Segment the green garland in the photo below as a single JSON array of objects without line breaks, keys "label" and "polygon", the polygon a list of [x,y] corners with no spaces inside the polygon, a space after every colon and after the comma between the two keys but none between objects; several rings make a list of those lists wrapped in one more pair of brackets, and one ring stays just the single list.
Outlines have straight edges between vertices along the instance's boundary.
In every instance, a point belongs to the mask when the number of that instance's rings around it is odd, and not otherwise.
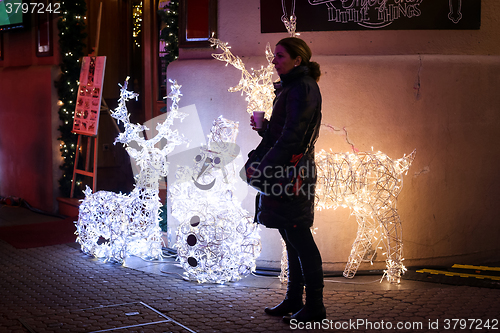
[{"label": "green garland", "polygon": [[60,51],[62,60],[60,64],[61,74],[59,78],[55,83],[58,93],[60,103],[59,116],[61,123],[59,130],[61,134],[59,138],[61,154],[64,160],[60,167],[63,171],[63,175],[59,180],[60,190],[62,196],[69,197],[73,172],[77,141],[77,136],[72,131],[75,103],[78,90],[78,84],[81,64],[80,59],[84,56],[83,51],[85,45],[83,41],[86,36],[84,32],[85,26],[86,4],[84,0],[67,0],[61,2],[59,18],[58,22]]},{"label": "green garland", "polygon": [[[60,51],[62,60],[60,65],[61,75],[55,83],[58,92],[60,103],[59,115],[61,122],[59,129],[61,134],[59,138],[61,154],[64,160],[60,168],[64,171],[59,181],[61,195],[69,198],[76,151],[77,137],[72,131],[74,112],[74,105],[77,96],[80,71],[80,59],[84,56],[83,52],[85,45],[83,41],[86,37],[85,26],[86,4],[84,0],[61,1],[61,8],[58,22]],[[166,42],[166,54],[163,58],[169,63],[178,58],[178,10],[179,0],[171,0],[167,10],[159,10],[158,14],[164,23],[164,27],[161,31],[160,38]]]},{"label": "green garland", "polygon": [[[179,51],[178,42],[178,10],[179,0],[171,0],[165,9],[157,11],[162,23],[162,28],[160,32],[160,40],[165,41],[165,49],[159,51],[165,55],[161,57],[162,69],[165,64],[165,71],[170,63],[178,58]],[[164,107],[160,109],[160,112],[167,112],[166,102]],[[168,94],[168,90],[167,86],[164,93]],[[166,86],[169,84],[165,81]]]},{"label": "green garland", "polygon": [[158,14],[164,25],[164,26],[160,33],[160,39],[166,42],[166,46],[165,51],[167,54],[162,58],[167,61],[167,65],[178,58],[179,51],[178,42],[178,33],[179,29],[178,22],[178,12],[179,0],[171,0],[166,10],[159,10]]},{"label": "green garland", "polygon": [[[160,33],[160,39],[166,42],[165,50],[159,50],[165,52],[166,54],[163,58],[166,62],[166,67],[170,63],[178,58],[179,51],[178,42],[178,32],[179,28],[178,23],[178,12],[179,0],[171,0],[166,10],[158,10],[158,14],[163,24],[163,27]],[[161,209],[161,220],[159,224],[160,228],[165,232],[167,231],[167,209],[166,204]],[[166,106],[161,109],[162,113],[167,111]]]}]

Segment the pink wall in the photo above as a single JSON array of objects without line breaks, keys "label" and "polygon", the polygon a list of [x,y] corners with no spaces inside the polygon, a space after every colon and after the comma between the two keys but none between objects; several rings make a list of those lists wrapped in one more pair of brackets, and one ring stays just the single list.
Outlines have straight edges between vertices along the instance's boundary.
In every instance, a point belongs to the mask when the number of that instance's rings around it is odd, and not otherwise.
[{"label": "pink wall", "polygon": [[[54,86],[54,82],[57,71],[59,58],[56,44],[53,57],[36,57],[34,29],[27,31],[14,31],[3,34],[3,44],[4,57],[0,64],[0,196],[16,196],[23,199],[36,208],[52,212],[56,210],[55,199],[57,195],[58,165],[57,157],[58,153],[57,131],[58,119],[56,102],[57,96]],[[58,37],[54,31],[54,41]]]},{"label": "pink wall", "polygon": [[[314,60],[321,64],[322,76],[319,83],[323,99],[323,123],[348,131],[350,142],[361,151],[379,150],[396,159],[417,149],[416,159],[405,177],[397,208],[402,221],[405,265],[410,266],[497,262],[500,255],[500,225],[498,221],[500,191],[498,131],[500,127],[500,18],[500,0],[481,0],[481,26],[480,30],[396,30],[305,32],[300,35],[311,47]],[[250,129],[244,96],[226,90],[238,84],[242,72],[212,58],[210,54],[222,52],[214,49],[181,49],[179,60],[169,65],[168,76],[183,86],[180,107],[195,104],[206,133],[212,120],[221,115],[240,122],[237,143],[245,155],[259,143],[259,137]],[[249,69],[267,65],[264,55],[266,42],[274,45],[288,33],[260,33],[260,0],[241,1],[218,0],[218,38],[230,44],[233,54],[240,56]],[[315,215],[316,239],[327,270],[343,270],[355,237],[357,224],[349,209],[321,210]],[[279,267],[281,254],[280,236],[276,231],[263,228],[261,233],[263,250],[256,265]],[[351,150],[343,131],[333,131],[323,125],[317,144],[318,149],[347,152]],[[375,265],[363,264],[360,269],[385,268],[383,251],[379,251]],[[254,194],[250,193],[242,203],[253,214]],[[175,219],[169,219],[169,225],[175,231]]]}]

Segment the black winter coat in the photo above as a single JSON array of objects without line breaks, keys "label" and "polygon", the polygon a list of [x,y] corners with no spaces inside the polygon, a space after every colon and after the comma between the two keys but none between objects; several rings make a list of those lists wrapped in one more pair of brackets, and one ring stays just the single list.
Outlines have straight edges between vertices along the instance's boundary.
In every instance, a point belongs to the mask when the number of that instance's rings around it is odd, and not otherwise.
[{"label": "black winter coat", "polygon": [[318,137],[321,120],[321,107],[322,101],[319,87],[313,78],[308,75],[308,69],[305,65],[293,68],[289,73],[280,76],[281,80],[281,89],[277,90],[273,106],[273,111],[266,130],[258,133],[263,137],[256,150],[265,152],[258,169],[263,170],[268,166],[283,166],[294,156],[305,152],[309,143],[307,158],[313,170],[306,182],[308,195],[300,195],[290,200],[275,196],[258,194],[256,198],[256,204],[255,221],[270,228],[311,227],[314,219],[314,190],[316,182],[316,177],[314,159],[314,145]]}]

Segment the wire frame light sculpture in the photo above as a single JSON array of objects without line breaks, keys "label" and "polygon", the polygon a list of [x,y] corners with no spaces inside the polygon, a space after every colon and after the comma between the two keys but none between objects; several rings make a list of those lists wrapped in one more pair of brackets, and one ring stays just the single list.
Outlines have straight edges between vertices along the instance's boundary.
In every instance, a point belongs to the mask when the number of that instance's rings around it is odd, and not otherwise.
[{"label": "wire frame light sculpture", "polygon": [[214,121],[207,145],[200,148],[199,153],[195,156],[192,166],[179,166],[176,175],[176,181],[169,185],[169,194],[172,204],[172,216],[179,221],[176,245],[178,258],[185,271],[184,275],[186,279],[205,283],[223,283],[238,280],[255,270],[255,261],[261,250],[261,246],[258,226],[254,224],[252,216],[244,209],[235,194],[235,186],[239,180],[238,169],[233,161],[239,155],[239,148],[235,143],[239,124],[221,117]]},{"label": "wire frame light sculpture", "polygon": [[415,157],[416,151],[397,160],[393,160],[381,152],[335,153],[322,150],[316,154],[315,159],[317,167],[316,210],[343,207],[350,208],[358,224],[357,236],[352,246],[350,255],[343,274],[347,278],[353,278],[361,262],[373,260],[381,243],[385,246],[386,266],[384,273],[390,283],[399,283],[401,275],[406,269],[403,264],[403,250],[401,221],[396,207],[397,199],[403,185],[403,174],[407,172]]},{"label": "wire frame light sculpture", "polygon": [[231,92],[241,91],[241,95],[246,94],[247,110],[248,114],[253,114],[253,111],[264,111],[266,119],[269,119],[272,112],[272,104],[275,96],[274,91],[274,87],[272,77],[274,69],[274,64],[272,63],[274,56],[269,43],[266,46],[266,59],[268,63],[266,67],[263,66],[259,69],[248,71],[243,62],[238,56],[234,56],[230,50],[229,44],[218,39],[212,38],[209,41],[216,47],[220,48],[224,52],[220,53],[212,54],[215,59],[226,62],[226,66],[230,64],[241,71],[241,78],[237,86],[227,89]]},{"label": "wire frame light sculpture", "polygon": [[282,243],[282,252],[281,256],[280,265],[281,269],[280,274],[278,277],[281,283],[285,284],[288,280],[288,255],[285,242],[282,238],[281,245]]},{"label": "wire frame light sculpture", "polygon": [[[181,113],[176,109],[172,109],[163,123],[157,125],[158,135],[148,140],[142,136],[143,131],[148,130],[144,125],[130,123],[126,102],[132,99],[137,99],[138,94],[127,90],[128,77],[126,83],[121,87],[118,107],[111,113],[112,117],[123,123],[125,127],[125,131],[119,134],[115,141],[123,144],[131,157],[135,159],[140,171],[136,178],[135,187],[129,195],[104,191],[93,193],[88,186],[84,192],[85,196],[79,208],[79,216],[76,226],[77,241],[81,246],[82,251],[95,257],[110,261],[122,263],[126,256],[133,255],[145,258],[160,258],[162,251],[162,234],[159,225],[160,218],[159,211],[161,204],[159,197],[159,179],[168,175],[168,163],[166,159],[167,154],[173,150],[175,146],[185,142],[184,138],[176,131],[170,129],[174,119],[183,119],[185,115]],[[161,149],[156,147],[163,138],[168,142]],[[132,142],[140,149],[132,148]]]},{"label": "wire frame light sculpture", "polygon": [[282,6],[283,14],[281,18],[281,20],[284,24],[286,29],[290,35],[291,37],[295,37],[299,35],[301,35],[300,34],[296,32],[296,27],[297,19],[295,13],[295,0],[292,0],[292,6],[290,18],[287,17],[287,12],[286,5],[284,0],[282,0]]}]

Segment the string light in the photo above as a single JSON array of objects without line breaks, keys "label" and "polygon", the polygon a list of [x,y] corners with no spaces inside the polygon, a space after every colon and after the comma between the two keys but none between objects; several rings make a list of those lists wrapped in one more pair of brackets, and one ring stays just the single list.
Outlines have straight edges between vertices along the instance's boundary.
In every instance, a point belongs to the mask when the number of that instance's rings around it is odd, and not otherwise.
[{"label": "string light", "polygon": [[141,0],[140,4],[137,4],[133,5],[132,13],[133,17],[133,30],[132,35],[133,33],[134,42],[137,47],[141,47],[140,43],[139,42],[139,34],[141,33],[142,25],[142,12],[143,4]]},{"label": "string light", "polygon": [[300,35],[300,34],[296,32],[296,17],[297,16],[293,15],[289,19],[284,16],[282,17],[282,21],[284,24],[288,32],[289,34],[290,32],[291,37],[295,37]]},{"label": "string light", "polygon": [[[400,277],[406,270],[404,265],[401,221],[396,208],[397,198],[403,186],[403,174],[407,172],[416,155],[415,150],[409,155],[397,160],[392,160],[385,154],[381,152],[333,153],[322,150],[315,155],[315,162],[317,166],[317,180],[315,208],[318,210],[342,207],[350,208],[358,223],[357,237],[352,246],[350,255],[343,274],[347,278],[353,278],[362,262],[369,261],[372,265],[378,249],[383,249],[379,246],[382,241],[387,251],[383,253],[386,257],[386,269],[382,278],[386,277],[390,283],[400,283]],[[284,284],[287,280],[288,262],[285,244],[282,240],[282,251],[280,281]]]},{"label": "string light", "polygon": [[[343,274],[347,278],[353,278],[362,261],[372,261],[377,252],[373,248],[376,240],[375,249],[381,241],[385,244],[387,269],[383,273],[391,283],[399,283],[401,275],[406,269],[403,264],[403,250],[401,221],[396,208],[397,198],[403,186],[403,173],[407,172],[415,156],[416,151],[395,161],[382,152],[335,153],[322,150],[316,154],[315,161],[317,166],[316,209],[320,210],[341,207],[350,208],[358,223],[357,237],[352,246],[351,253]],[[377,242],[376,236],[377,232],[381,235]]]},{"label": "string light", "polygon": [[180,97],[183,96],[180,90],[182,86],[178,84],[176,80],[168,79],[171,84],[171,93],[167,96],[163,98],[166,99],[168,98],[172,100],[171,110],[178,110],[178,102],[180,101]]},{"label": "string light", "polygon": [[200,148],[199,154],[195,157],[192,167],[188,166],[179,167],[176,175],[176,181],[169,185],[169,196],[172,202],[172,216],[180,221],[177,233],[176,247],[179,260],[185,271],[184,275],[187,279],[200,282],[221,283],[238,280],[255,270],[255,261],[261,250],[259,230],[252,217],[241,205],[235,194],[235,186],[239,180],[238,169],[233,161],[239,153],[239,149],[235,142],[238,131],[238,123],[225,119],[221,115],[213,124],[209,137],[208,145]]},{"label": "string light", "polygon": [[237,86],[229,88],[229,92],[241,91],[242,95],[246,93],[247,109],[248,114],[253,114],[253,111],[265,111],[266,120],[270,118],[272,111],[272,104],[275,96],[274,91],[274,87],[272,78],[274,67],[273,62],[274,56],[269,43],[266,45],[266,58],[268,63],[267,67],[261,66],[261,69],[253,70],[252,68],[251,73],[245,68],[245,64],[238,56],[234,56],[230,50],[230,46],[226,43],[214,38],[208,40],[215,46],[221,49],[224,52],[220,54],[211,54],[215,59],[226,62],[226,66],[230,64],[242,72],[240,81]]},{"label": "string light", "polygon": [[280,282],[285,284],[288,280],[288,256],[285,242],[282,238],[281,243],[282,241],[282,252],[280,265],[281,269],[279,277]]},{"label": "string light", "polygon": [[[98,258],[102,258],[106,261],[122,262],[127,255],[134,255],[144,258],[158,258],[162,252],[161,248],[162,242],[159,224],[160,216],[159,179],[166,176],[168,172],[167,154],[173,150],[175,146],[185,142],[184,138],[176,131],[170,129],[174,119],[183,119],[186,115],[175,110],[171,110],[164,122],[156,127],[158,134],[149,140],[144,139],[141,135],[147,128],[142,125],[130,123],[126,102],[132,99],[137,99],[138,94],[127,90],[128,77],[121,89],[118,107],[111,113],[112,117],[123,123],[125,127],[125,131],[119,134],[115,141],[123,144],[130,156],[134,158],[141,171],[136,177],[136,184],[134,190],[128,195],[104,191],[99,191],[93,194],[91,190],[87,185],[85,192],[85,198],[82,202],[79,209],[79,216],[76,226],[77,241],[81,246],[82,251]],[[164,138],[168,141],[162,149],[154,147]],[[141,150],[135,149],[128,145],[132,142],[137,143]]]},{"label": "string light", "polygon": [[284,24],[287,30],[291,37],[295,37],[301,34],[297,33],[296,32],[296,25],[295,4],[295,0],[292,0],[292,9],[290,19],[287,18],[287,11],[286,7],[285,0],[282,0],[282,6],[283,14],[281,18],[281,20]]},{"label": "string light", "polygon": [[[239,147],[235,144],[238,131],[238,123],[225,119],[221,116],[214,121],[209,137],[208,146],[200,148],[200,152],[195,159],[194,167],[182,166],[176,174],[176,181],[169,185],[169,194],[172,204],[172,216],[180,221],[177,233],[177,240],[175,244],[180,262],[185,271],[184,275],[187,279],[202,282],[221,283],[239,280],[255,269],[255,261],[261,250],[260,238],[257,227],[248,212],[242,209],[240,203],[234,194],[237,179],[237,167],[232,162],[239,153]],[[172,100],[171,110],[178,110],[178,103],[182,95],[177,81],[169,79],[171,86],[171,93],[166,97]],[[201,184],[214,184],[210,188]]]}]

